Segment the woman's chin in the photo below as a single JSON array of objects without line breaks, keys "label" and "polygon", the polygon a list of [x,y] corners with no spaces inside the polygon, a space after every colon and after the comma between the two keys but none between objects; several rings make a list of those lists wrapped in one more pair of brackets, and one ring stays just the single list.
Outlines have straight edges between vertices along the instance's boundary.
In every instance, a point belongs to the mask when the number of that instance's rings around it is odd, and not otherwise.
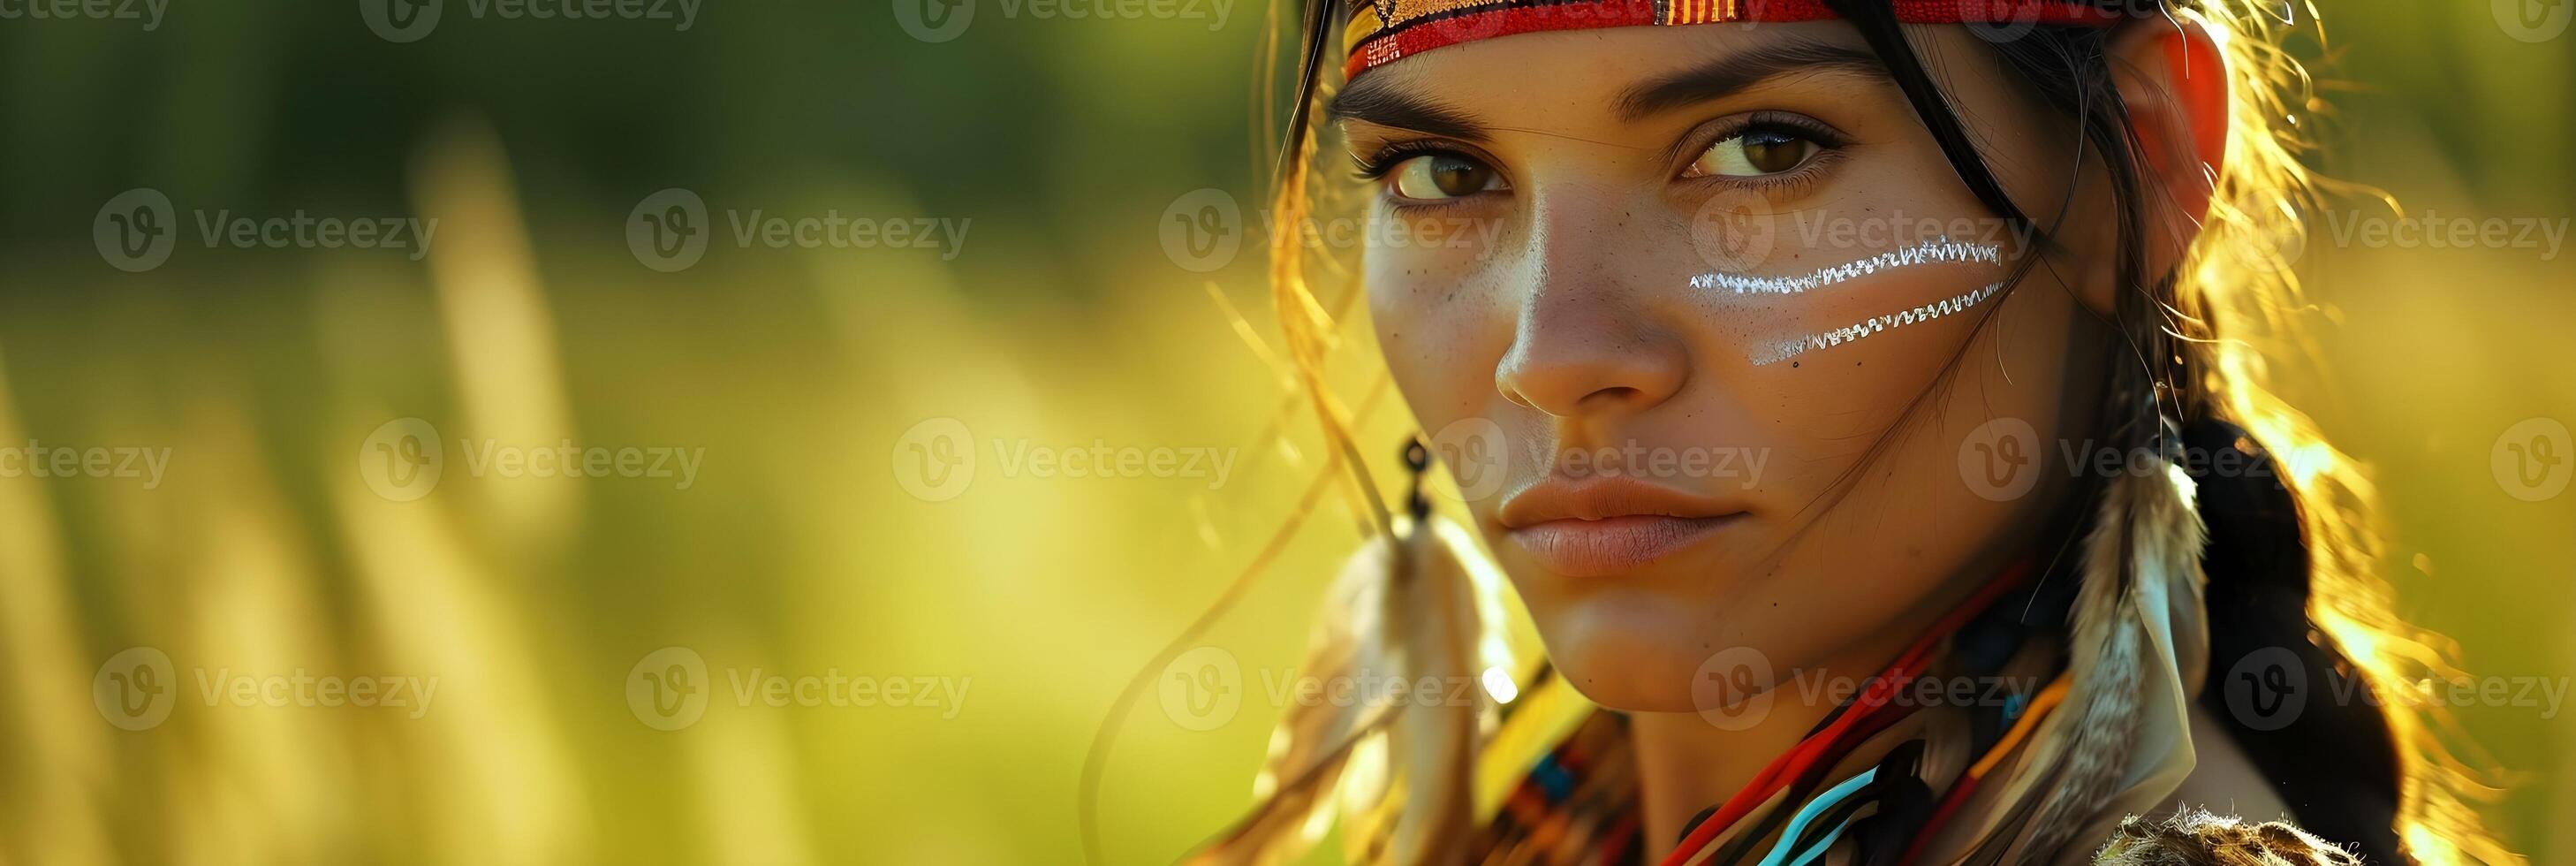
[{"label": "woman's chin", "polygon": [[1778,658],[1777,643],[1761,624],[1663,599],[1630,596],[1591,599],[1540,618],[1540,631],[1555,669],[1590,700],[1607,708],[1629,712],[1695,712],[1718,709],[1729,689],[1768,689],[1777,672],[1788,669]]}]

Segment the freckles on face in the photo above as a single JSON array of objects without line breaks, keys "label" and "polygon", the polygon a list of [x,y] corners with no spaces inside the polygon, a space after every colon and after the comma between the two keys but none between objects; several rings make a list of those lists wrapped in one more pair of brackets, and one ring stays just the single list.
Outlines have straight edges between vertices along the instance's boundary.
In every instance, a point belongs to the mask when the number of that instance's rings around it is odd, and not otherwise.
[{"label": "freckles on face", "polygon": [[[1833,663],[1926,614],[1927,603],[2011,542],[2038,503],[1978,498],[1960,479],[1957,434],[2005,411],[2055,429],[2071,309],[2061,292],[2003,281],[2032,245],[1967,193],[1882,70],[1844,27],[1829,24],[1620,29],[1495,38],[1414,56],[1357,81],[1334,107],[1371,187],[1373,219],[1444,225],[1468,243],[1372,245],[1363,268],[1375,326],[1393,376],[1548,643],[1553,660],[1597,701],[1630,709],[1689,709],[1691,673],[1714,648],[1750,646],[1784,666]],[[1964,100],[2006,100],[2001,84]]]}]

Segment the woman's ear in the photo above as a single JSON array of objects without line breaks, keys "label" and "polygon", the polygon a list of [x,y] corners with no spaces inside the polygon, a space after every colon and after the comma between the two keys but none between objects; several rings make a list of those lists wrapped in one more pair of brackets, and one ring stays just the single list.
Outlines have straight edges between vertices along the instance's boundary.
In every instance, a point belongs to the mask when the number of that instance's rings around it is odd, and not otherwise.
[{"label": "woman's ear", "polygon": [[2129,22],[2112,36],[2109,59],[2112,75],[2138,139],[2145,257],[2151,275],[2171,272],[2196,236],[2212,202],[2213,183],[2223,165],[2230,113],[2226,60],[2205,29],[2193,21],[2150,18]]}]

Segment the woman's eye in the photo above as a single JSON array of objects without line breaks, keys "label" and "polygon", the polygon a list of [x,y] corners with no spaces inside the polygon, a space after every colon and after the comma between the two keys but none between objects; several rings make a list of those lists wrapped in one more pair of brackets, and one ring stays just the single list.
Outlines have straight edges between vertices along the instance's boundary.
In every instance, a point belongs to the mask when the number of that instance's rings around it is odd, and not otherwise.
[{"label": "woman's eye", "polygon": [[1793,130],[1775,127],[1757,127],[1715,143],[1692,164],[1685,176],[1755,177],[1782,173],[1796,169],[1812,158],[1822,148],[1817,142]]},{"label": "woman's eye", "polygon": [[1463,197],[1479,192],[1503,188],[1499,176],[1491,167],[1464,155],[1441,153],[1416,156],[1404,160],[1390,172],[1392,188],[1398,197],[1420,200],[1443,200]]}]

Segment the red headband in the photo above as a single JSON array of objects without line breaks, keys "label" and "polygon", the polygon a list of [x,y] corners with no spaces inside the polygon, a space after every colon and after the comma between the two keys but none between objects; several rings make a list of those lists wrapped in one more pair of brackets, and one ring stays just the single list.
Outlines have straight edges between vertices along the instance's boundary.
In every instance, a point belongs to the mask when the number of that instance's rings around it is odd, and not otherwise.
[{"label": "red headband", "polygon": [[[1838,17],[1820,0],[1368,0],[1353,13],[1345,33],[1347,78],[1399,59],[1445,46],[1518,33],[1628,26],[1666,26],[1735,22],[1788,22],[1826,20]],[[2108,26],[2118,21],[2118,13],[2076,0],[1890,0],[1898,21],[1911,24],[1978,23],[2012,26],[2035,24]]]}]

